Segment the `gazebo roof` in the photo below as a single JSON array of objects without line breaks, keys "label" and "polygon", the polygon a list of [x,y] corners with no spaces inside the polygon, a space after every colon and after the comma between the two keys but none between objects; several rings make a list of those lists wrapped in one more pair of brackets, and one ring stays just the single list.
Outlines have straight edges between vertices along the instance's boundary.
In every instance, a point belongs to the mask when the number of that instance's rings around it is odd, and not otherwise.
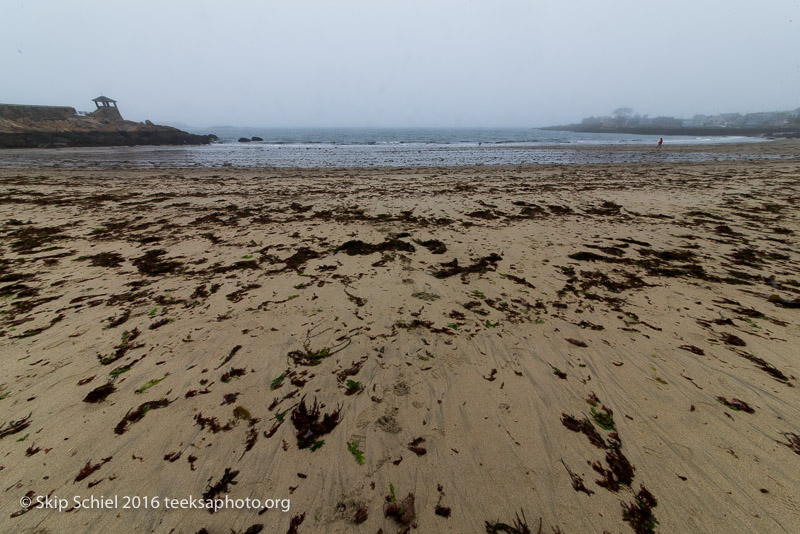
[{"label": "gazebo roof", "polygon": [[105,96],[100,96],[92,100],[95,102],[111,102],[116,103],[116,101],[112,99]]}]

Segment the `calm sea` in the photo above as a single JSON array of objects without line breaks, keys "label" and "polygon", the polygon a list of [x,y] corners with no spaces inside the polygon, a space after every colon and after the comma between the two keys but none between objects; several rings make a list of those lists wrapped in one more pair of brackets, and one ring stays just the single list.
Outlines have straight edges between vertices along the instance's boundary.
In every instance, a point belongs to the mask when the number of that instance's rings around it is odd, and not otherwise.
[{"label": "calm sea", "polygon": [[[665,136],[663,150],[626,152],[602,150],[602,145],[622,145],[655,146],[658,137],[623,134],[591,134],[533,129],[506,129],[320,128],[297,129],[212,127],[206,129],[188,128],[192,133],[217,135],[221,141],[207,146],[185,147],[127,147],[0,150],[0,167],[151,168],[197,167],[202,168],[235,167],[329,167],[505,165],[699,161],[737,159],[742,156],[707,153],[675,153],[668,150],[670,145],[760,142],[759,138]],[[260,137],[264,141],[238,142],[242,138]],[[575,146],[598,147],[577,151],[568,149]],[[550,148],[538,150],[524,150],[543,146]]]}]

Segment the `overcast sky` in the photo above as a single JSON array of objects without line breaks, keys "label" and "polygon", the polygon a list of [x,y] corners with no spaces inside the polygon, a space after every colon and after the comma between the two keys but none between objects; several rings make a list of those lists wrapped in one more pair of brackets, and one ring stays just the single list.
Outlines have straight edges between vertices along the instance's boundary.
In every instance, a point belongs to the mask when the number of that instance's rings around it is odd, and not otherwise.
[{"label": "overcast sky", "polygon": [[470,0],[382,0],[130,1],[0,0],[0,103],[66,105],[82,110],[94,109],[91,99],[101,94],[117,99],[125,119],[205,126],[538,126],[576,122],[589,115],[607,115],[623,105],[650,116],[794,109],[800,106],[800,0]]}]

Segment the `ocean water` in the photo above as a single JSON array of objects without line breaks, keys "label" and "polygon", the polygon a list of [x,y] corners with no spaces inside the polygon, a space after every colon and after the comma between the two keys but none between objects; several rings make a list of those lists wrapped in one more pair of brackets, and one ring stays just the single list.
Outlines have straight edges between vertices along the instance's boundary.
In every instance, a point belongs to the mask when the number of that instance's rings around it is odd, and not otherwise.
[{"label": "ocean water", "polygon": [[[624,134],[595,134],[547,130],[532,128],[251,128],[241,128],[220,126],[203,129],[189,129],[193,133],[203,134],[212,133],[218,136],[223,143],[236,143],[239,138],[261,137],[264,141],[257,143],[265,145],[304,146],[326,145],[335,146],[429,146],[470,147],[487,145],[501,146],[586,145],[655,145],[660,136],[651,136]],[[690,144],[759,141],[759,138],[733,137],[712,137],[670,136],[664,138],[666,143],[679,144]]]},{"label": "ocean water", "polygon": [[[490,129],[338,128],[306,128],[302,129],[213,127],[205,129],[188,129],[193,133],[218,135],[220,142],[205,146],[181,147],[121,147],[0,150],[0,167],[132,168],[221,167],[388,167],[495,165],[575,164],[600,163],[701,161],[739,159],[744,157],[731,154],[669,152],[669,145],[710,144],[737,142],[761,142],[760,138],[665,136],[663,150],[625,152],[604,150],[603,145],[655,146],[659,137],[624,134],[593,134],[519,128]],[[239,138],[259,137],[264,140],[240,144]],[[577,146],[585,147],[581,150],[570,150]]]}]

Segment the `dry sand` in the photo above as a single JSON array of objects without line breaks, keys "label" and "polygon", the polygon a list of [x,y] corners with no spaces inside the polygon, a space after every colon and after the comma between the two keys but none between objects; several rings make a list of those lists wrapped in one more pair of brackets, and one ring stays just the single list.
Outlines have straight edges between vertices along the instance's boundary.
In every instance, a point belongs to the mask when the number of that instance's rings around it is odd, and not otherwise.
[{"label": "dry sand", "polygon": [[[660,532],[800,532],[800,363],[800,310],[792,307],[800,295],[800,162],[797,142],[763,148],[794,156],[782,160],[677,164],[334,170],[0,170],[0,479],[0,530],[7,532],[260,532],[366,532],[478,533],[525,516],[532,532],[614,532],[647,532],[648,522]],[[291,499],[291,511],[166,509],[162,499],[164,498]],[[25,495],[68,499],[118,495],[117,509],[24,509],[19,504]],[[160,509],[122,509],[125,496],[158,497]]]}]

